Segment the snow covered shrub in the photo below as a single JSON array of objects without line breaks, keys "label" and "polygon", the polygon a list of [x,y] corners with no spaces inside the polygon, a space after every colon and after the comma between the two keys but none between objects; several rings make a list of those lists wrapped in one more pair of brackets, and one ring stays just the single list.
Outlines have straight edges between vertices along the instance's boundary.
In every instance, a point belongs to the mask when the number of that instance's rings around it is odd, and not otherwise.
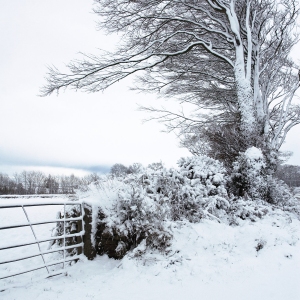
[{"label": "snow covered shrub", "polygon": [[266,163],[263,155],[261,150],[255,147],[252,147],[243,153],[241,153],[236,162],[234,162],[233,168],[233,172],[231,176],[231,189],[235,195],[240,196],[245,196],[246,194],[253,199],[262,199],[266,200],[268,196],[268,187],[266,169]]},{"label": "snow covered shrub", "polygon": [[156,170],[152,168],[148,169],[144,174],[140,174],[140,179],[135,181],[135,185],[144,187],[148,197],[160,205],[164,204],[168,209],[167,216],[172,220],[177,220],[186,219],[192,222],[197,222],[211,211],[214,214],[216,209],[222,209],[228,205],[226,200],[227,194],[225,187],[226,182],[225,177],[226,170],[220,162],[206,156],[181,158],[178,163],[180,170],[160,168]]},{"label": "snow covered shrub", "polygon": [[149,196],[156,200],[161,199],[169,205],[170,219],[175,221],[177,220],[186,219],[192,222],[197,222],[208,214],[214,214],[219,210],[228,207],[227,194],[225,187],[226,181],[225,177],[226,171],[222,163],[206,156],[195,156],[193,157],[181,158],[178,163],[179,169],[169,169],[171,170],[161,169],[155,172],[148,172],[144,177],[142,184],[145,186]]},{"label": "snow covered shrub", "polygon": [[279,203],[279,207],[284,211],[286,211],[292,213],[300,220],[300,200],[298,198],[292,197],[287,200],[287,201]]},{"label": "snow covered shrub", "polygon": [[168,212],[168,206],[164,205],[162,200],[149,197],[145,187],[132,183],[122,187],[119,192],[118,198],[109,215],[102,219],[101,223],[104,229],[103,232],[104,236],[100,242],[104,244],[104,240],[114,239],[118,239],[118,244],[115,250],[116,253],[108,253],[108,255],[117,258],[122,258],[127,251],[136,247],[141,241],[145,240],[147,247],[157,249],[163,252],[170,244],[172,237],[171,233],[165,224],[166,216]]},{"label": "snow covered shrub", "polygon": [[146,241],[146,245],[150,247],[162,250],[169,246],[169,242],[171,238],[171,235],[165,227],[164,229],[164,223],[167,219],[167,215],[169,210],[162,197],[149,197],[149,196],[144,187],[137,187],[131,186],[120,191],[119,196],[119,200],[116,206],[116,209],[122,226],[120,228],[123,232],[130,235],[132,239],[133,245],[135,245],[144,238]]},{"label": "snow covered shrub", "polygon": [[201,185],[202,190],[201,195],[202,197],[218,195],[222,196],[226,196],[227,194],[225,187],[225,178],[226,170],[221,162],[218,161],[204,155],[200,156],[196,156],[192,157],[182,158],[178,161],[179,171],[182,175],[187,177],[190,181],[190,185],[193,186]]},{"label": "snow covered shrub", "polygon": [[254,201],[241,198],[235,199],[237,198],[233,198],[229,200],[229,205],[226,211],[227,217],[227,219],[229,223],[229,225],[239,225],[239,219],[244,220],[248,219],[254,222],[262,218],[268,213],[272,210],[272,207],[267,203],[261,200]]},{"label": "snow covered shrub", "polygon": [[238,196],[248,196],[252,199],[261,199],[273,204],[277,204],[282,201],[284,202],[291,198],[290,188],[283,182],[277,179],[268,173],[266,161],[260,149],[251,146],[246,152],[241,154],[238,159],[234,164],[234,168],[231,177],[230,188],[233,193]]},{"label": "snow covered shrub", "polygon": [[274,204],[287,203],[292,197],[291,190],[287,184],[280,180],[271,176],[268,176],[267,180],[268,188],[268,202],[270,202]]},{"label": "snow covered shrub", "polygon": [[174,221],[187,219],[191,222],[197,222],[204,217],[218,217],[220,212],[228,207],[227,194],[225,187],[225,169],[221,163],[206,156],[200,157],[183,158],[178,162],[180,169],[167,169],[161,166],[157,168],[152,167],[135,174],[130,174],[123,178],[118,191],[118,195],[109,211],[103,216],[99,218],[99,235],[96,239],[101,253],[107,253],[110,257],[121,258],[128,250],[133,249],[143,242],[146,248],[157,249],[163,253],[170,246],[172,235],[168,223]]},{"label": "snow covered shrub", "polygon": [[228,205],[227,196],[227,192],[225,188],[226,180],[225,176],[226,171],[222,163],[207,156],[194,156],[196,157],[181,158],[178,163],[180,168],[179,172],[184,179],[179,191],[178,198],[173,203],[174,208],[179,207],[184,211],[183,215],[190,221],[198,221],[206,215],[211,214],[218,216],[218,210],[226,209]]},{"label": "snow covered shrub", "polygon": [[263,249],[266,244],[266,241],[264,240],[259,240],[256,247],[255,248],[257,252],[258,252]]},{"label": "snow covered shrub", "polygon": [[186,178],[179,172],[174,169],[168,170],[164,168],[159,170],[148,169],[147,173],[143,175],[143,179],[141,183],[145,189],[147,193],[147,195],[157,203],[162,204],[168,207],[167,216],[169,218],[172,220],[177,220],[184,216],[187,211],[195,213],[198,213],[197,208],[194,203],[187,195],[188,192],[184,192],[184,188]]}]

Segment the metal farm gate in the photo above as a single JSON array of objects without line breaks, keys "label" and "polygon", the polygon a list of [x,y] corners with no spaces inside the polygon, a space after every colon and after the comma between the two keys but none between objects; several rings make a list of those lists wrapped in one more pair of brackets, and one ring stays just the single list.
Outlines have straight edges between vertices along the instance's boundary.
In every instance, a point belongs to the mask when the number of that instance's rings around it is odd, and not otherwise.
[{"label": "metal farm gate", "polygon": [[[0,277],[0,279],[3,279],[22,274],[45,268],[49,274],[45,277],[49,277],[64,273],[65,266],[66,262],[78,260],[83,252],[84,246],[83,240],[85,232],[84,229],[84,218],[85,210],[81,201],[67,201],[55,199],[48,200],[46,199],[41,200],[35,199],[26,199],[22,198],[18,203],[12,203],[15,201],[4,201],[7,203],[0,203],[0,209],[15,208],[22,208],[27,220],[27,223],[13,224],[0,227],[0,230],[24,227],[29,226],[34,237],[34,241],[0,247],[0,258],[1,256],[1,250],[5,250],[20,247],[36,244],[38,247],[38,251],[29,255],[19,257],[15,257],[11,259],[2,261],[0,260],[0,265],[27,259],[40,256],[43,260],[43,264],[35,266],[32,268],[24,270]],[[58,219],[50,219],[37,222],[31,222],[26,211],[26,207],[39,206],[47,206],[49,205],[59,205],[63,206],[64,218]],[[34,228],[35,225],[50,224],[48,223],[58,223],[62,226],[63,224],[63,234],[57,236],[47,237],[40,239],[37,238]],[[66,205],[80,205],[80,216],[71,218],[66,218]],[[62,240],[62,246],[54,249],[49,249],[43,252],[39,243],[48,242],[55,242],[55,240]],[[63,258],[59,260],[55,260],[50,262],[46,262],[44,256],[44,255],[61,251],[63,251]],[[77,233],[66,233],[66,229],[70,222],[77,225]],[[58,264],[63,264],[62,269],[53,273],[49,270],[49,266],[57,265]],[[66,251],[77,248],[77,254],[72,256],[66,256]],[[66,238],[76,238],[76,243],[71,245],[66,245]],[[49,194],[47,198],[51,197]]]}]

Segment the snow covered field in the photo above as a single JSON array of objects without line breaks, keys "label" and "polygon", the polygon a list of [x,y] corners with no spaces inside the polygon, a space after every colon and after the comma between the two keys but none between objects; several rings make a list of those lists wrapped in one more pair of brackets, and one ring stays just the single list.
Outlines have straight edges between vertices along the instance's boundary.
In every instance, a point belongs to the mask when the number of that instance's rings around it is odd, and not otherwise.
[{"label": "snow covered field", "polygon": [[[8,300],[17,299],[125,299],[159,299],[169,300],[196,299],[232,299],[296,300],[300,299],[300,222],[287,214],[278,211],[271,216],[266,216],[257,222],[242,221],[240,226],[230,226],[210,220],[204,220],[198,224],[191,224],[182,222],[172,226],[174,238],[170,254],[166,256],[153,252],[138,257],[138,251],[143,249],[143,245],[120,261],[113,260],[105,256],[97,258],[93,261],[88,261],[84,258],[76,264],[68,267],[67,276],[61,275],[47,279],[43,279],[47,274],[45,269],[0,281],[0,287],[11,285],[19,286],[0,292],[0,299]],[[0,244],[5,245],[34,239],[29,228],[16,229],[0,231]],[[24,213],[21,209],[1,209],[0,226],[12,223],[26,221]],[[42,262],[40,257],[30,260],[16,263],[12,266],[0,265],[0,276],[12,272],[38,264]],[[40,208],[28,208],[29,217],[35,220],[55,217],[59,207],[50,206],[44,211]],[[22,255],[38,250],[25,247],[0,252],[0,261],[15,255]],[[50,236],[53,224],[42,226],[37,233],[38,237],[42,235]],[[47,248],[48,244],[44,243],[43,249]]]}]

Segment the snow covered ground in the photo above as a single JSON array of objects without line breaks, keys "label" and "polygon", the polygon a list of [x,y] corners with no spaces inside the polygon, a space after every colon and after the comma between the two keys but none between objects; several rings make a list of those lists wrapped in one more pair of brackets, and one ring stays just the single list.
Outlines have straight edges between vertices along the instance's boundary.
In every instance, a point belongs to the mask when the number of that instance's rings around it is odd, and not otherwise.
[{"label": "snow covered ground", "polygon": [[[115,299],[119,300],[136,299],[155,300],[209,299],[236,300],[234,299],[295,300],[300,300],[300,222],[286,213],[282,213],[278,211],[256,222],[242,221],[240,226],[230,226],[210,220],[204,220],[198,224],[193,224],[182,222],[172,226],[174,238],[170,253],[166,256],[153,252],[139,256],[138,252],[143,250],[143,245],[119,261],[111,259],[105,256],[97,258],[93,261],[87,261],[84,257],[78,263],[67,268],[67,275],[56,276],[46,280],[41,277],[47,275],[46,270],[42,270],[30,273],[0,282],[0,289],[9,285],[18,285],[0,292],[0,299],[8,300],[17,299]],[[0,245],[33,239],[32,234],[29,228],[0,232]],[[0,226],[4,224],[25,221],[25,217],[22,211],[10,211],[1,209]],[[43,212],[38,208],[28,208],[29,217],[34,219],[46,217],[55,217],[58,207],[51,206]],[[0,265],[0,275],[32,265],[41,263],[40,258],[35,259],[40,261],[20,262],[13,266]],[[4,252],[0,250],[0,260],[32,251],[31,249]],[[53,224],[40,228],[39,235],[50,235]],[[47,243],[42,247],[47,248]]]}]

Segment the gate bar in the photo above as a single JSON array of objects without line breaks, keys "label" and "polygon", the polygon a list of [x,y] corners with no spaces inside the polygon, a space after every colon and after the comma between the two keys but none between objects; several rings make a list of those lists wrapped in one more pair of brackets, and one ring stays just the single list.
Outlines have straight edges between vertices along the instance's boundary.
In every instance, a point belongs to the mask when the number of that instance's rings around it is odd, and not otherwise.
[{"label": "gate bar", "polygon": [[40,245],[40,243],[37,238],[34,230],[32,224],[31,224],[27,213],[24,206],[22,206],[23,211],[26,216],[27,220],[30,225],[31,230],[34,236],[36,243],[38,246],[41,258],[42,258],[43,262],[48,273],[49,275],[50,273],[50,272],[48,268],[48,266],[46,266],[46,262],[44,257],[42,253],[41,253],[42,251]]},{"label": "gate bar", "polygon": [[[39,222],[23,223],[12,225],[13,226],[8,226],[0,227],[0,230],[5,229],[10,229],[14,228],[30,226],[30,224],[33,225],[39,225],[46,224],[50,223],[63,222],[63,219],[52,219],[54,220],[49,220],[41,222]],[[81,216],[79,217],[71,218],[67,218],[66,221],[79,221],[83,219]],[[0,207],[1,209],[1,205]]]},{"label": "gate bar", "polygon": [[63,204],[70,205],[82,205],[82,202],[80,201],[70,201],[72,200],[66,201],[58,201],[44,202],[40,201],[34,202],[36,200],[32,200],[32,203],[30,203],[20,204],[20,201],[17,202],[19,203],[12,204],[13,200],[9,200],[9,201],[5,200],[5,202],[7,201],[7,203],[2,203],[0,205],[1,208],[12,208],[25,206],[39,206],[58,205],[65,205]]},{"label": "gate bar", "polygon": [[[37,240],[40,242],[45,242],[53,240],[62,239],[65,237],[68,238],[68,237],[72,237],[83,236],[85,233],[85,231],[81,231],[81,232],[64,236],[57,236],[49,238],[42,240]],[[30,242],[22,244],[10,246],[0,247],[0,250],[4,250],[14,248],[25,246],[29,245],[36,244],[36,241],[32,242]]]},{"label": "gate bar", "polygon": [[[44,254],[43,255],[52,253],[61,251],[64,249],[60,248],[56,248],[56,249],[49,250],[39,253],[26,256],[25,256],[15,259],[8,261],[0,261],[0,265],[2,264],[14,262],[22,260],[39,256],[40,254]],[[67,250],[80,247],[83,247],[84,244],[82,243],[78,243],[80,244],[69,245],[71,246],[66,246],[65,249]]]},{"label": "gate bar", "polygon": [[[44,265],[41,265],[37,267],[20,272],[16,272],[6,276],[2,277],[0,277],[0,279],[3,279],[11,277],[18,275],[24,274],[29,272],[37,270],[50,266],[63,263],[66,262],[76,260],[81,258],[83,256],[79,255],[76,255],[69,258],[64,259],[66,260],[60,260],[53,262],[48,263]],[[51,274],[50,275],[51,277]]]}]

